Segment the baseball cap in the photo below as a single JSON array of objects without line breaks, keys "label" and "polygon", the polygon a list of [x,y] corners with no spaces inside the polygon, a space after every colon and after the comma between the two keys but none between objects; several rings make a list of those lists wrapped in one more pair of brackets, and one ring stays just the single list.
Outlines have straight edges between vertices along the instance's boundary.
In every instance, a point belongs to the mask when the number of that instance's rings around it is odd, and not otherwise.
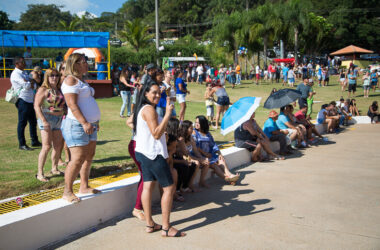
[{"label": "baseball cap", "polygon": [[157,68],[156,67],[156,65],[152,63],[148,64],[146,68],[148,70]]},{"label": "baseball cap", "polygon": [[271,118],[279,116],[278,115],[278,113],[274,110],[273,110],[269,112],[269,117]]}]

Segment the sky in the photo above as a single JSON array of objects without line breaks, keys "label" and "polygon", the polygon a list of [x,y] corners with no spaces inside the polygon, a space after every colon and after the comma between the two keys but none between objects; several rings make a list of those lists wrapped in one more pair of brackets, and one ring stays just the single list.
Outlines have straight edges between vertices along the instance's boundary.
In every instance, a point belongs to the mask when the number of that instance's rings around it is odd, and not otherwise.
[{"label": "sky", "polygon": [[8,14],[9,19],[14,21],[18,21],[22,12],[26,12],[28,4],[50,4],[63,5],[62,11],[70,11],[71,14],[75,14],[82,11],[87,11],[96,15],[96,16],[100,16],[102,12],[116,12],[122,5],[126,0],[58,0],[60,1],[54,0],[0,0],[0,9]]}]

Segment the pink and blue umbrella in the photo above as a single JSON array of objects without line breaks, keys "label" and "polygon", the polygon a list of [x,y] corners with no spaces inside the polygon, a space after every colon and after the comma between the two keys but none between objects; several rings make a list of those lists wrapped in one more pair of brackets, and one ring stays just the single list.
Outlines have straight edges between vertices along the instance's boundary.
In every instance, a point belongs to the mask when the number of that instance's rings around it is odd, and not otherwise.
[{"label": "pink and blue umbrella", "polygon": [[245,97],[241,98],[231,106],[229,108],[224,115],[221,125],[221,134],[225,135],[233,131],[246,121],[249,120],[252,115],[259,106],[260,105],[261,97]]}]

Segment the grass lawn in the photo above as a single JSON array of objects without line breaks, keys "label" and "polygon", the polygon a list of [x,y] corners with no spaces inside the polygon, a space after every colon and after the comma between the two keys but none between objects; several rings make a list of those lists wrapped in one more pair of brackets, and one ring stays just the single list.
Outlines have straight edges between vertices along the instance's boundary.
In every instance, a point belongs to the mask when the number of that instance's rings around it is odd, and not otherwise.
[{"label": "grass lawn", "polygon": [[[39,150],[27,152],[18,149],[17,134],[17,110],[14,105],[8,103],[1,99],[0,102],[0,123],[2,128],[0,131],[0,198],[4,198],[59,186],[63,184],[63,177],[55,177],[45,184],[38,181],[34,177],[37,171],[37,161]],[[93,164],[93,169],[91,175],[95,177],[120,168],[124,168],[129,165],[134,164],[128,153],[128,144],[131,137],[131,131],[125,124],[125,119],[119,118],[119,113],[122,102],[120,96],[106,99],[97,99],[102,115],[98,137],[97,149]],[[262,106],[273,88],[281,88],[280,84],[273,84],[266,82],[258,86],[254,85],[251,81],[243,81],[242,85],[240,85],[233,89],[227,84],[227,91],[232,102],[236,101],[240,98],[246,96],[251,96],[262,97]],[[204,85],[197,85],[193,83],[189,83],[188,88],[191,93],[187,98],[187,104],[186,119],[194,121],[195,116],[202,114],[206,114],[205,104],[203,99],[204,93]],[[313,87],[317,94],[314,100],[319,102],[314,104],[313,118],[319,110],[321,105],[332,100],[339,100],[340,96],[347,98],[347,92],[342,93],[339,85],[337,76],[332,76],[330,86],[322,88],[317,86]],[[366,115],[369,105],[375,100],[380,101],[380,93],[375,93],[371,92],[370,98],[363,98],[363,92],[361,86],[358,89],[356,100],[362,115]],[[259,124],[262,126],[267,117],[269,110],[260,107],[256,112],[256,118]],[[219,143],[233,140],[233,132],[223,137],[219,131],[211,131],[215,139]],[[45,175],[49,176],[51,165],[50,159],[48,159],[45,166]],[[25,129],[26,133],[27,144],[31,145],[28,128]],[[180,108],[176,106],[177,114]]]}]

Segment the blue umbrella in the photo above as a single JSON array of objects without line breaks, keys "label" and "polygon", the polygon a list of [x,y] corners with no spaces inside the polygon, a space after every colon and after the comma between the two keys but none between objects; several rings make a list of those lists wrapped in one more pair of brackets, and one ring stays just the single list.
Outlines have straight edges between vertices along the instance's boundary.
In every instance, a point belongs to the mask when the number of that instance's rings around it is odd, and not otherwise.
[{"label": "blue umbrella", "polygon": [[229,108],[224,115],[221,125],[221,132],[224,136],[228,133],[233,131],[243,123],[248,120],[249,120],[252,115],[259,106],[260,105],[261,97],[245,97],[241,98],[231,106]]}]

